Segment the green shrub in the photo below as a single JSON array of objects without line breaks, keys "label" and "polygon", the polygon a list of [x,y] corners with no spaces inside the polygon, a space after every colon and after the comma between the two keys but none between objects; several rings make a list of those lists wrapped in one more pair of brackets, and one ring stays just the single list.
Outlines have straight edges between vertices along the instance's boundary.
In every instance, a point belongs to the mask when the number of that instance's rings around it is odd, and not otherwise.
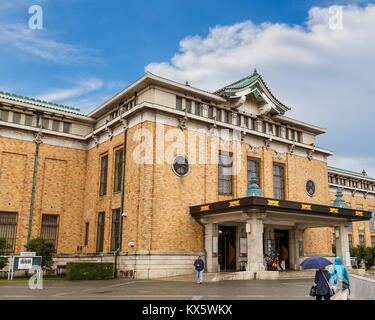
[{"label": "green shrub", "polygon": [[[6,255],[7,254],[7,250],[11,247],[7,242],[5,238],[0,238],[0,256],[2,255]],[[6,265],[8,261],[8,259],[6,258],[0,257],[0,266],[0,270],[4,268]]]},{"label": "green shrub", "polygon": [[71,280],[95,280],[110,279],[114,278],[114,263],[96,262],[73,262],[67,263],[66,274],[66,279]]},{"label": "green shrub", "polygon": [[41,256],[42,258],[42,268],[45,267],[49,268],[53,265],[53,261],[52,257],[55,251],[54,244],[51,242],[45,239],[41,238],[36,238],[31,240],[30,241],[25,247],[28,252],[36,252],[36,256]]},{"label": "green shrub", "polygon": [[375,248],[370,247],[358,246],[350,249],[350,253],[352,257],[357,257],[358,262],[358,266],[360,266],[364,261],[365,267],[366,269],[370,269],[371,267],[375,265]]}]

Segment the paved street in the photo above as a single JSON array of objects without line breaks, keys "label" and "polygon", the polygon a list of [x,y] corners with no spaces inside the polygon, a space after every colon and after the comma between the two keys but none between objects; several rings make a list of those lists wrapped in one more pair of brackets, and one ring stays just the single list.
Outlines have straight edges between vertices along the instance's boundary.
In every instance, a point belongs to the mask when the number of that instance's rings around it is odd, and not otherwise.
[{"label": "paved street", "polygon": [[80,281],[68,281],[64,280],[50,281],[44,281],[43,285],[43,289],[29,289],[28,282],[10,282],[0,283],[0,299],[4,300],[7,299],[31,299],[48,300],[52,299],[56,300],[67,299],[102,299],[159,300],[265,300],[269,299],[276,300],[282,299],[291,300],[313,300],[308,294],[312,283],[312,279],[284,280],[275,281],[269,280],[227,281],[213,282],[198,284],[189,281],[169,280],[141,280],[116,279],[112,280]]}]

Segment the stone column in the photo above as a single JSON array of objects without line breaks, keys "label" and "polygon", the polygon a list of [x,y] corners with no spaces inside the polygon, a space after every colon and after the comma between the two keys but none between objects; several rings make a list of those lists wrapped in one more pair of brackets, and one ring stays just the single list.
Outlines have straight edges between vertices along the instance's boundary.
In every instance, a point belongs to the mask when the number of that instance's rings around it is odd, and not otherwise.
[{"label": "stone column", "polygon": [[299,241],[303,241],[303,239],[302,230],[297,227],[296,227],[289,231],[289,253],[290,269],[295,270],[301,270],[300,264],[299,247]]},{"label": "stone column", "polygon": [[[346,224],[342,223],[339,225],[341,226],[335,227],[336,245],[336,256],[337,256],[341,257],[342,261],[343,264],[346,268],[351,269],[351,265],[350,261],[347,261],[347,255],[350,251],[349,250],[348,231],[348,227]],[[337,235],[337,230],[338,232],[338,238]]]},{"label": "stone column", "polygon": [[205,240],[206,261],[206,268],[205,268],[207,272],[217,272],[218,270],[218,255],[214,256],[213,253],[213,243],[214,237],[216,237],[216,241],[218,241],[218,224],[210,223],[209,223],[205,225],[205,237],[204,242]]},{"label": "stone column", "polygon": [[265,269],[263,262],[263,221],[255,216],[253,218],[248,220],[247,223],[251,225],[251,230],[247,234],[247,246],[248,250],[247,255],[248,255],[247,272],[251,272],[264,271]]}]

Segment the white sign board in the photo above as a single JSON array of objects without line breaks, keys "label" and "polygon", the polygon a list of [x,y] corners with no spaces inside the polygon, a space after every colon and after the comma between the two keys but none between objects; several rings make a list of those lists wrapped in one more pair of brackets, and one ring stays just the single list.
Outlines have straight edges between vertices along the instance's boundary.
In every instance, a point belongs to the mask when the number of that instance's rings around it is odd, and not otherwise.
[{"label": "white sign board", "polygon": [[219,237],[215,236],[211,239],[213,239],[212,248],[212,253],[215,258],[218,254],[218,238]]},{"label": "white sign board", "polygon": [[246,257],[247,255],[247,238],[240,238],[240,257]]},{"label": "white sign board", "polygon": [[32,268],[32,264],[33,260],[32,258],[20,257],[19,260],[18,269],[30,269]]},{"label": "white sign board", "polygon": [[34,257],[36,256],[36,252],[21,252],[20,255],[22,257]]},{"label": "white sign board", "polygon": [[347,267],[351,266],[350,252],[346,252],[346,266],[349,266]]}]

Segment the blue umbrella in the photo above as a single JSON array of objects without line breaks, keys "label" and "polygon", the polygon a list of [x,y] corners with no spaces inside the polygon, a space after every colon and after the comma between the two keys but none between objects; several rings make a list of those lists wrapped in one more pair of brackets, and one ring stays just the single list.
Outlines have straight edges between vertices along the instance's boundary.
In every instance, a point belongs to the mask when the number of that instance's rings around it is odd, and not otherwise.
[{"label": "blue umbrella", "polygon": [[311,257],[306,259],[300,264],[303,268],[304,269],[321,269],[328,265],[332,264],[332,262],[326,258],[319,256],[313,256]]}]

